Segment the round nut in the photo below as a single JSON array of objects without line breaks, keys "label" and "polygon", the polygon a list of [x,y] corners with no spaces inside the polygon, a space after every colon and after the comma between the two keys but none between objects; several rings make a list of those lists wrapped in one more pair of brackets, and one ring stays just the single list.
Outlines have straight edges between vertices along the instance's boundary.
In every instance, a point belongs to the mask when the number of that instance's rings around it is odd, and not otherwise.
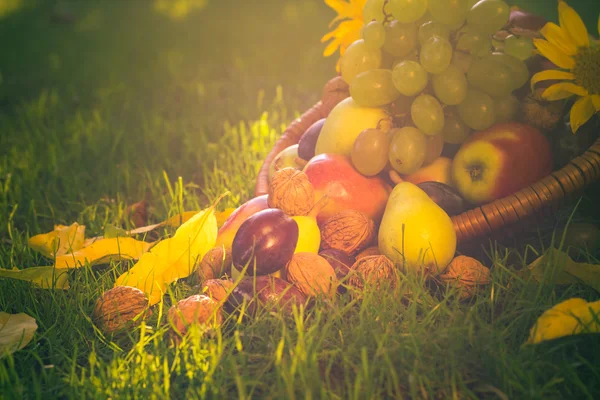
[{"label": "round nut", "polygon": [[233,281],[229,280],[213,279],[209,279],[204,282],[202,289],[202,293],[216,301],[219,302],[225,301],[232,290],[234,285]]},{"label": "round nut", "polygon": [[221,324],[222,320],[222,316],[220,308],[216,301],[204,295],[193,295],[180,301],[169,309],[168,315],[168,319],[171,324],[173,331],[181,335],[185,335],[190,325],[194,324],[198,324],[210,326],[217,326]]},{"label": "round nut", "polygon": [[376,230],[374,221],[363,213],[355,210],[345,210],[335,214],[326,220],[321,228],[322,246],[325,249],[331,248],[344,251],[349,254],[354,254],[358,252],[369,245],[375,239]]},{"label": "round nut", "polygon": [[352,267],[353,272],[349,279],[349,284],[359,289],[361,289],[367,286],[373,286],[377,289],[380,289],[382,282],[389,282],[392,287],[394,286],[397,278],[397,271],[394,264],[390,259],[383,255],[377,256],[369,256],[359,259]]},{"label": "round nut", "polygon": [[93,314],[93,319],[107,335],[139,324],[143,319],[151,314],[150,310],[148,309],[149,301],[142,291],[136,288],[127,286],[117,286],[105,292],[96,302]]},{"label": "round nut", "polygon": [[276,172],[269,186],[267,201],[270,208],[280,208],[284,213],[290,216],[304,216],[308,214],[315,204],[315,198],[314,189],[306,174],[303,172],[290,167],[286,167]]},{"label": "round nut", "polygon": [[292,258],[286,266],[285,272],[288,281],[296,286],[300,292],[307,296],[315,296],[319,294],[324,294],[330,296],[334,296],[337,290],[337,278],[335,270],[327,260],[317,254],[304,252],[294,254]]},{"label": "round nut", "polygon": [[219,278],[225,274],[231,274],[232,256],[230,250],[226,249],[222,246],[221,246],[210,249],[203,257],[197,271],[199,282]]},{"label": "round nut", "polygon": [[359,252],[356,256],[356,260],[369,256],[381,255],[381,253],[378,247],[379,246],[370,246]]},{"label": "round nut", "polygon": [[491,283],[491,271],[477,260],[473,258],[461,255],[454,258],[442,275],[440,275],[440,279],[444,282],[457,286],[460,290],[460,297],[465,300],[475,294],[479,286]]}]

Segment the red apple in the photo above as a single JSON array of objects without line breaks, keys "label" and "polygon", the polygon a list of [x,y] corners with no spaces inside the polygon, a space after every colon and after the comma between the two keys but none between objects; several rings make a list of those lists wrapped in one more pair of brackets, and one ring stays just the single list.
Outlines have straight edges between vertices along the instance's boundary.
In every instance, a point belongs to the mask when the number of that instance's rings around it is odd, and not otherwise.
[{"label": "red apple", "polygon": [[377,223],[381,220],[391,189],[387,183],[380,177],[365,177],[356,170],[351,163],[350,158],[339,154],[326,153],[314,156],[303,169],[315,189],[315,199],[327,194],[330,199],[328,205],[318,214],[317,219],[319,224],[336,213],[347,209],[351,209],[365,213]]},{"label": "red apple", "polygon": [[454,158],[452,168],[453,181],[456,187],[464,198],[475,204],[483,204],[508,195],[526,187],[549,174],[552,170],[552,160],[551,147],[549,141],[537,128],[521,123],[512,122],[494,125],[489,129],[472,134],[463,144]]},{"label": "red apple", "polygon": [[259,211],[269,208],[267,201],[267,194],[250,199],[240,206],[231,214],[218,231],[218,234],[215,247],[222,246],[228,249],[231,249],[234,238],[239,228],[242,224],[245,221],[250,217]]},{"label": "red apple", "polygon": [[417,184],[430,181],[443,183],[452,186],[452,160],[446,157],[438,157],[430,164],[420,168],[414,173],[402,176],[402,180]]}]

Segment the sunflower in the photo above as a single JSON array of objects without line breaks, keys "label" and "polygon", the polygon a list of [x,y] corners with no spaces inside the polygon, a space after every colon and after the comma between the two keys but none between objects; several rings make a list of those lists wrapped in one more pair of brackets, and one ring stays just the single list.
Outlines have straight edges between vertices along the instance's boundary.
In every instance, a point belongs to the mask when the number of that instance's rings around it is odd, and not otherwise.
[{"label": "sunflower", "polygon": [[[587,30],[580,16],[564,0],[558,0],[559,25],[549,22],[542,28],[541,33],[545,39],[534,39],[534,43],[539,53],[561,69],[543,71],[534,75],[531,80],[532,89],[536,83],[546,80],[562,80],[562,82],[551,85],[542,93],[542,97],[547,100],[563,100],[575,95],[579,97],[572,106],[570,113],[570,120],[572,131],[575,132],[597,112],[600,111],[600,46],[589,37]],[[600,15],[597,28],[600,34]]]},{"label": "sunflower", "polygon": [[[328,57],[334,54],[339,47],[341,56],[343,55],[347,47],[355,41],[360,39],[360,31],[363,25],[363,10],[366,0],[349,0],[348,2],[341,0],[325,0],[325,3],[338,14],[329,25],[331,29],[336,23],[340,22],[332,31],[324,35],[321,39],[322,44],[323,43],[333,38],[324,50],[324,56]],[[339,71],[339,59],[336,67]]]}]

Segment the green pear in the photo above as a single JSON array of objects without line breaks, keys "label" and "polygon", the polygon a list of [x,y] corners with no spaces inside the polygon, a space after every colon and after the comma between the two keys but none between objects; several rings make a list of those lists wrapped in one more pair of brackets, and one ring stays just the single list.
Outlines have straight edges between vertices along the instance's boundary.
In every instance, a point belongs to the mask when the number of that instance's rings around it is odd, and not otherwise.
[{"label": "green pear", "polygon": [[447,213],[431,199],[424,191],[414,184],[407,182],[400,182],[393,190],[388,200],[382,221],[379,229],[378,244],[380,252],[396,263],[404,267],[405,271],[421,271],[426,269],[428,273],[436,275],[442,272],[448,265],[454,257],[456,249],[456,234],[451,220]]},{"label": "green pear", "polygon": [[382,108],[365,107],[358,105],[351,97],[347,97],[335,106],[327,117],[317,140],[315,151],[316,155],[328,153],[332,153],[350,156],[355,140],[363,130],[371,128],[376,128],[381,120],[388,120],[389,118]]}]

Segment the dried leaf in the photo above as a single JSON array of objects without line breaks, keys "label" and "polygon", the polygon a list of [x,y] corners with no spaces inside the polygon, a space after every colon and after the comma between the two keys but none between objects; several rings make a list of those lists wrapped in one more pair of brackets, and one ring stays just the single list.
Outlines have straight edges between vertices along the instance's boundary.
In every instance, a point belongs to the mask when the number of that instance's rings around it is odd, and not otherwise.
[{"label": "dried leaf", "polygon": [[107,224],[104,228],[104,233],[103,237],[105,238],[109,238],[124,237],[129,236],[127,231],[126,230],[116,226],[112,224]]},{"label": "dried leaf", "polygon": [[148,297],[151,305],[158,303],[164,294],[167,285],[181,278],[189,276],[193,271],[197,261],[215,245],[218,229],[214,210],[214,206],[197,213],[178,228],[174,236],[158,243],[147,253],[143,254],[139,261],[128,271],[117,279],[115,286],[131,286],[142,290]]},{"label": "dried leaf", "polygon": [[102,239],[96,241],[92,244],[73,253],[62,255],[55,258],[55,266],[58,268],[78,268],[88,263],[92,265],[105,263],[111,260],[117,261],[122,260],[139,259],[143,254],[148,252],[152,244],[134,239],[129,237],[120,237],[116,238]]},{"label": "dried leaf", "polygon": [[9,314],[4,312],[0,312],[0,359],[7,355],[19,350],[23,348],[29,344],[33,338],[34,334],[37,329],[37,324],[35,319],[24,313],[14,314]]},{"label": "dried leaf", "polygon": [[44,234],[40,234],[29,238],[28,243],[32,249],[39,252],[45,256],[51,258],[79,250],[84,246],[85,226],[76,222],[68,226],[56,225],[53,231]]},{"label": "dried leaf", "polygon": [[5,278],[21,280],[30,282],[39,287],[45,289],[60,289],[65,290],[69,288],[67,269],[58,269],[52,266],[43,266],[39,267],[34,267],[23,269],[14,268],[11,270],[0,268],[0,278]]},{"label": "dried leaf", "polygon": [[550,282],[560,285],[576,284],[578,283],[587,285],[600,292],[600,265],[576,262],[564,252],[551,247],[548,251],[530,264],[522,275],[530,274],[535,280],[541,283],[546,282]]},{"label": "dried leaf", "polygon": [[572,298],[556,305],[542,314],[531,329],[529,337],[526,344],[536,344],[545,341],[567,336],[585,333],[596,333],[600,332],[600,301],[593,302],[589,303],[580,298]]}]

